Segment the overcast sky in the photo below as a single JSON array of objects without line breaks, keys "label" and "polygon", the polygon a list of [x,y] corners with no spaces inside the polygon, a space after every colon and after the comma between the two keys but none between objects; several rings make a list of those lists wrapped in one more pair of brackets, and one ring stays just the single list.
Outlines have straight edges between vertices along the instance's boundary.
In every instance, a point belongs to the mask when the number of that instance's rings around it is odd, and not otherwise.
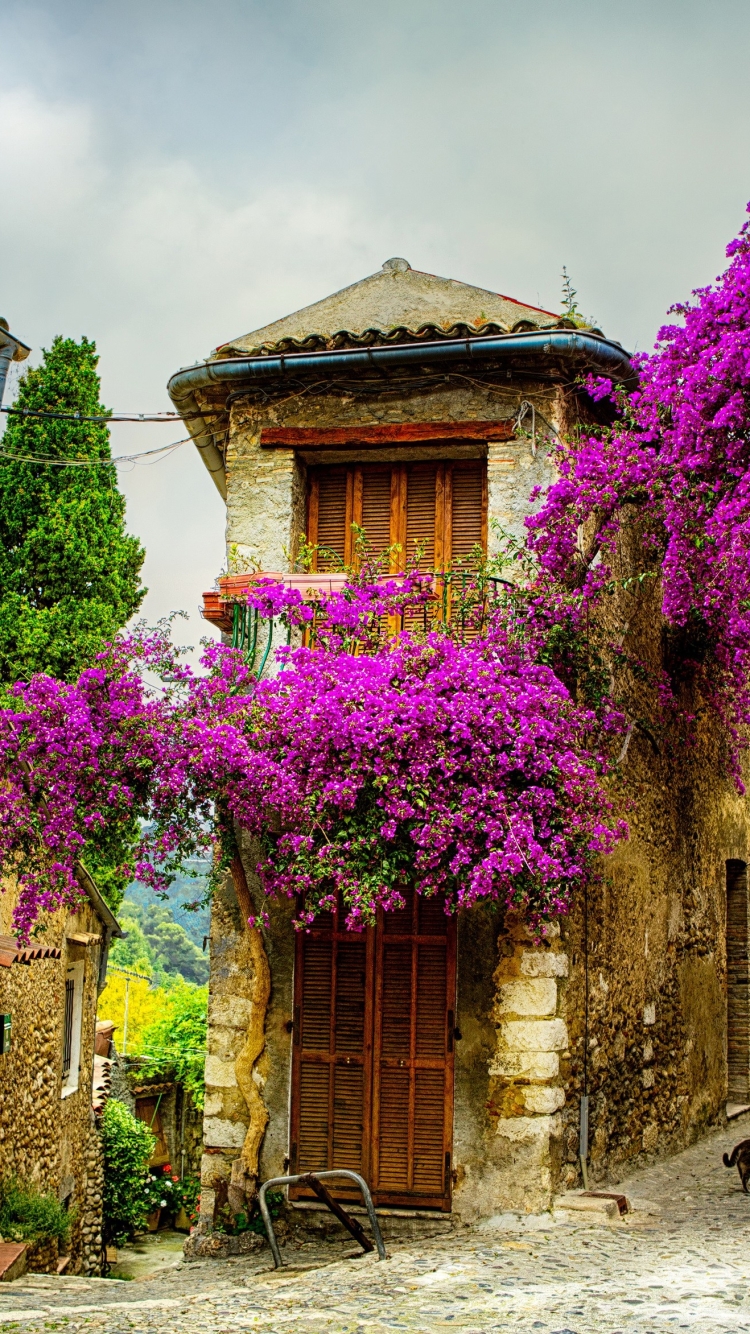
[{"label": "overcast sky", "polygon": [[[181,0],[7,0],[0,4],[0,313],[37,352],[58,333],[97,340],[105,401],[116,410],[164,411],[168,375],[218,345],[372,273],[391,255],[404,255],[412,266],[487,287],[554,310],[560,307],[561,267],[567,264],[584,312],[632,349],[649,347],[669,305],[722,270],[725,245],[741,226],[750,192],[750,7],[745,0],[631,0],[627,5],[580,0],[224,0],[219,4]],[[223,562],[223,505],[190,445],[163,462],[122,472],[130,527],[146,544],[149,618],[179,607],[191,611],[191,641],[204,632],[195,609]],[[114,453],[144,449],[182,434],[170,427],[113,427]]]}]

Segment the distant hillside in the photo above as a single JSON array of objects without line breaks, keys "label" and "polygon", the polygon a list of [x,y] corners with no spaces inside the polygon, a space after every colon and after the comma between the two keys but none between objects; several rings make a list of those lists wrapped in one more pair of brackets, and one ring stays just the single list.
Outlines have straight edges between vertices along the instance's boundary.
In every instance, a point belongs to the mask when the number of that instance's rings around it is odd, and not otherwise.
[{"label": "distant hillside", "polygon": [[136,904],[143,908],[147,908],[154,903],[170,907],[175,922],[182,926],[195,945],[202,949],[204,939],[209,933],[210,908],[208,904],[194,911],[184,905],[202,900],[205,895],[210,864],[207,859],[196,860],[189,869],[196,871],[195,877],[188,875],[178,877],[170,889],[168,900],[160,900],[151,889],[137,882],[132,883],[126,891],[120,912],[124,911],[128,903]]}]

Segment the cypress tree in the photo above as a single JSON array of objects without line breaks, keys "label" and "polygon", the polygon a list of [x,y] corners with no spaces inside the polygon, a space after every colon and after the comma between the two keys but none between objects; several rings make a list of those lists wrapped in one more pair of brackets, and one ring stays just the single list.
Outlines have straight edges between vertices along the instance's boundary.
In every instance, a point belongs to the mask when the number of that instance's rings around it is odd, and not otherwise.
[{"label": "cypress tree", "polygon": [[[145,594],[139,576],[145,553],[138,540],[125,532],[125,501],[117,486],[116,467],[105,462],[111,458],[108,427],[103,423],[10,416],[0,447],[0,683],[5,685],[43,670],[69,681],[94,660],[103,643],[112,637],[137,610]],[[80,342],[57,337],[38,368],[30,370],[22,380],[16,407],[89,416],[107,415],[101,403],[95,344],[83,337]],[[101,461],[95,466],[75,467],[24,461],[27,456],[52,460]]]}]

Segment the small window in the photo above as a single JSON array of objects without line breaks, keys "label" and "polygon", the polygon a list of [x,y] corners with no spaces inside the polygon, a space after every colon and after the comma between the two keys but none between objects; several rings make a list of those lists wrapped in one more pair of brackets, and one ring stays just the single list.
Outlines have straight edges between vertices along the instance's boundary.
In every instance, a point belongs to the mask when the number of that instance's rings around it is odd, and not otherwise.
[{"label": "small window", "polygon": [[64,1097],[78,1090],[81,1053],[82,1007],[84,983],[84,962],[77,962],[69,967],[66,974],[64,1004],[63,1040],[62,1096]]}]

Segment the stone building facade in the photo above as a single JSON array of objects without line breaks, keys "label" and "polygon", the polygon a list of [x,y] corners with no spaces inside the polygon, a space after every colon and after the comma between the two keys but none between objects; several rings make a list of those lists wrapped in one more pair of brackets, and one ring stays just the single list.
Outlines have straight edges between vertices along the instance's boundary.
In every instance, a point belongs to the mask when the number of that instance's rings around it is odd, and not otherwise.
[{"label": "stone building facade", "polygon": [[[657,705],[642,685],[614,791],[630,822],[630,838],[602,863],[600,877],[542,943],[497,908],[477,906],[444,929],[421,919],[384,920],[369,940],[347,941],[334,922],[296,941],[287,906],[273,903],[262,942],[251,940],[230,880],[213,902],[202,1218],[205,1228],[244,1171],[264,1178],[316,1166],[362,1167],[382,1208],[447,1211],[467,1221],[512,1209],[546,1210],[557,1193],[581,1183],[581,1099],[589,1098],[588,1172],[593,1182],[612,1178],[636,1156],[675,1150],[724,1117],[726,1102],[749,1103],[747,805],[729,778],[715,728],[685,683],[683,705],[697,713],[695,743],[679,750],[647,724]],[[627,383],[633,374],[622,348],[595,331],[487,291],[413,271],[405,260],[390,260],[371,278],[217,350],[207,362],[177,373],[169,387],[226,505],[229,570],[275,572],[289,576],[303,535],[344,557],[351,519],[376,532],[383,546],[400,533],[407,548],[425,515],[434,514],[427,555],[444,569],[475,540],[491,555],[503,532],[521,534],[534,489],[550,482],[549,441],[598,411],[581,389],[581,375],[592,370]],[[607,614],[629,620],[637,653],[657,669],[668,651],[653,580],[634,609],[623,590]],[[412,982],[412,1009],[400,1017],[413,1036],[401,1051],[383,1019],[406,976]],[[226,630],[231,625],[228,582],[206,596],[205,615]],[[251,895],[253,850],[245,844],[242,854]]]},{"label": "stone building facade", "polygon": [[107,1062],[95,1057],[97,999],[104,982],[110,939],[123,933],[91,881],[85,878],[86,897],[77,912],[60,911],[42,918],[43,929],[27,949],[18,948],[11,930],[15,891],[9,885],[0,897],[0,1008],[7,1036],[0,1059],[0,1150],[2,1177],[15,1177],[55,1196],[74,1214],[67,1259],[51,1247],[30,1260],[30,1267],[55,1270],[61,1263],[66,1273],[100,1273],[103,1174],[101,1144],[95,1123],[94,1100],[101,1106],[107,1083]]}]

